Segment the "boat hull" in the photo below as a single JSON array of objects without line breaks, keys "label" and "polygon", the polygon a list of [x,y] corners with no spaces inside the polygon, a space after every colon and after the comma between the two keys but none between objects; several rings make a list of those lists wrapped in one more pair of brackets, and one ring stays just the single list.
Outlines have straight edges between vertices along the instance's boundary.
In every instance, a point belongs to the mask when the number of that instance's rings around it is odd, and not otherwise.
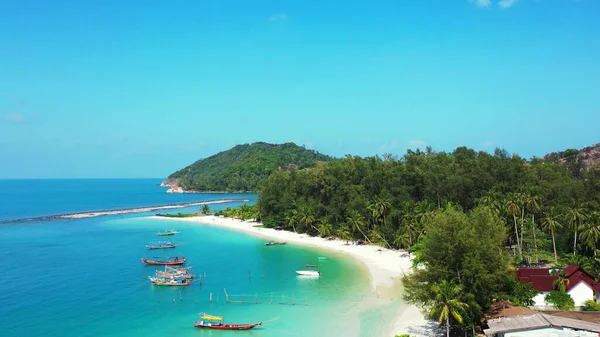
[{"label": "boat hull", "polygon": [[169,261],[157,261],[141,258],[141,261],[149,265],[181,265],[185,263],[186,259],[184,258],[181,259],[176,261],[175,260]]},{"label": "boat hull", "polygon": [[198,328],[210,329],[225,330],[247,330],[252,329],[258,326],[262,325],[262,322],[251,324],[213,324],[209,325],[205,323],[203,324],[199,322],[194,322],[194,326]]},{"label": "boat hull", "polygon": [[303,276],[312,276],[316,277],[320,276],[320,272],[316,271],[309,270],[307,271],[296,271],[297,274]]},{"label": "boat hull", "polygon": [[147,248],[151,250],[156,249],[167,249],[174,248],[177,246],[173,245],[160,246],[156,246],[146,245]]}]

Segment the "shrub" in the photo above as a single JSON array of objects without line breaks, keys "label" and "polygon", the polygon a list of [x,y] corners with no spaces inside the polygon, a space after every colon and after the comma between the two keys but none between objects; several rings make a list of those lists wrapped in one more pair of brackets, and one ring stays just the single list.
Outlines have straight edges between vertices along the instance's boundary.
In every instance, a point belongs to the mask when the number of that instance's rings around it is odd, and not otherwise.
[{"label": "shrub", "polygon": [[544,299],[546,303],[549,303],[553,305],[555,309],[569,311],[574,309],[574,301],[568,293],[557,291],[553,291],[546,295]]},{"label": "shrub", "polygon": [[587,300],[581,308],[581,311],[600,311],[600,304],[595,302],[594,300]]}]

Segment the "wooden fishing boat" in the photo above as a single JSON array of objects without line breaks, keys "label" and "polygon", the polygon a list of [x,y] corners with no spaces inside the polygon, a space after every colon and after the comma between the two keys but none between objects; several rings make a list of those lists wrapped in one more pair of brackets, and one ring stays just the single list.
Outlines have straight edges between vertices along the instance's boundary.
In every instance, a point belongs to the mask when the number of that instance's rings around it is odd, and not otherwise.
[{"label": "wooden fishing boat", "polygon": [[159,236],[170,236],[181,233],[179,231],[171,230],[166,230],[163,232],[157,232],[156,234]]},{"label": "wooden fishing boat", "polygon": [[194,326],[198,328],[216,329],[227,330],[249,330],[254,328],[254,327],[262,325],[262,322],[250,324],[234,324],[212,323],[207,323],[203,321],[199,321],[194,323]]},{"label": "wooden fishing boat", "polygon": [[191,282],[186,279],[177,279],[167,278],[153,277],[149,277],[149,279],[153,285],[158,286],[188,286]]},{"label": "wooden fishing boat", "polygon": [[175,267],[171,267],[167,265],[165,265],[165,270],[163,271],[157,271],[155,272],[156,276],[164,278],[177,279],[193,279],[194,275],[188,272],[192,268],[190,267],[179,268]]},{"label": "wooden fishing boat", "polygon": [[270,241],[264,244],[267,246],[282,245],[284,245],[288,242],[283,242],[277,241],[279,242],[272,241]]},{"label": "wooden fishing boat", "polygon": [[299,270],[295,272],[299,275],[306,276],[320,276],[320,272],[319,271],[311,270]]},{"label": "wooden fishing boat", "polygon": [[249,324],[224,324],[223,321],[224,321],[223,317],[214,316],[205,314],[201,314],[200,317],[201,320],[194,323],[194,326],[198,328],[214,329],[225,330],[247,330],[252,329],[257,326],[261,326],[262,322],[255,323]]},{"label": "wooden fishing boat", "polygon": [[162,241],[164,242],[153,243],[145,245],[148,249],[164,249],[175,248],[176,246],[176,245],[172,243],[167,241]]},{"label": "wooden fishing boat", "polygon": [[180,265],[185,263],[186,259],[185,257],[180,258],[176,257],[175,257],[171,260],[165,260],[167,261],[161,260],[153,260],[142,258],[141,257],[141,261],[149,265]]}]

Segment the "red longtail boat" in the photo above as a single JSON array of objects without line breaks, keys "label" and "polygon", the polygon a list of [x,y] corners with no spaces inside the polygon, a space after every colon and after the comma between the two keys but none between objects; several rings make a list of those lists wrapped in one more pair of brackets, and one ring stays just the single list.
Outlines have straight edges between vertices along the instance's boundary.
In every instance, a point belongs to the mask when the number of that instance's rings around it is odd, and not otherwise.
[{"label": "red longtail boat", "polygon": [[251,324],[223,324],[223,317],[214,316],[205,314],[200,314],[201,321],[194,322],[194,326],[198,328],[214,329],[227,330],[248,330],[253,328],[257,326],[261,326],[262,322],[255,323]]},{"label": "red longtail boat", "polygon": [[180,258],[176,257],[174,259],[165,261],[153,260],[141,258],[141,261],[147,264],[152,265],[180,265],[185,263],[186,262],[186,258],[184,257]]},{"label": "red longtail boat", "polygon": [[246,330],[253,329],[254,327],[262,325],[262,322],[250,324],[229,324],[215,323],[217,324],[210,323],[196,322],[195,321],[194,326],[198,328],[216,329],[229,330]]}]

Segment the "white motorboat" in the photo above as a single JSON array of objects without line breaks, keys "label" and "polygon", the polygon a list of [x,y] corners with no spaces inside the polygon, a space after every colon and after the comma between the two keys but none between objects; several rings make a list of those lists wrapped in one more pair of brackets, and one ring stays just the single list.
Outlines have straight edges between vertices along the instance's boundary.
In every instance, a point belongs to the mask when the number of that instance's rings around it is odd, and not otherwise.
[{"label": "white motorboat", "polygon": [[320,274],[320,272],[319,271],[311,270],[299,270],[295,272],[299,275],[308,276],[319,276]]}]

